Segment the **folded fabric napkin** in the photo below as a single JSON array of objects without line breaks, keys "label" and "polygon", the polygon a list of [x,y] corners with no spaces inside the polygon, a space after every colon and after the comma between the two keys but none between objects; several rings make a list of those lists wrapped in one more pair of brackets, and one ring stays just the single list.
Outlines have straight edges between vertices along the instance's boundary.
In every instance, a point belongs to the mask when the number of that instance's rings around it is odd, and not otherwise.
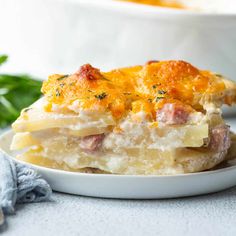
[{"label": "folded fabric napkin", "polygon": [[51,188],[47,182],[43,179],[41,177],[37,172],[31,168],[27,166],[15,162],[9,157],[5,154],[0,151],[0,227],[4,222],[4,214],[10,214],[14,213],[14,207],[16,203],[22,203],[39,202],[49,200],[51,196],[52,192]]}]

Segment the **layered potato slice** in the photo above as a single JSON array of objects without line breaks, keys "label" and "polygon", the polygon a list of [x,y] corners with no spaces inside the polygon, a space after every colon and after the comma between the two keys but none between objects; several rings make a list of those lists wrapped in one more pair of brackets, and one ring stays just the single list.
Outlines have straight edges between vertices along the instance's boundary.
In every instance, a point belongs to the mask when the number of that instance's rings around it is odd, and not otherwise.
[{"label": "layered potato slice", "polygon": [[[167,128],[151,128],[147,126],[141,126],[134,124],[136,125],[130,125],[130,127],[122,133],[110,132],[107,134],[103,141],[103,148],[106,149],[133,148],[163,149],[170,149],[184,147],[200,147],[204,145],[204,139],[208,138],[208,124],[198,125],[190,125],[182,127],[176,127],[175,129]],[[50,129],[31,132],[22,132],[15,134],[11,146],[12,150],[17,150],[37,145],[39,146],[48,140],[54,140],[58,138],[58,137],[62,138],[63,136],[67,137],[71,137],[79,142],[81,140],[82,136],[76,134],[72,131],[65,129],[55,129]],[[102,132],[102,128],[100,128],[99,133],[97,130],[97,134],[106,132],[106,128]],[[138,131],[142,133],[142,137],[137,135]],[[86,133],[90,133],[89,129]]]},{"label": "layered potato slice", "polygon": [[236,102],[236,87],[235,83],[209,71],[200,70],[183,61],[150,61],[144,65],[118,69],[108,72],[102,72],[88,64],[84,65],[75,73],[71,75],[53,75],[43,84],[42,91],[44,95],[39,101],[22,111],[20,116],[12,126],[16,133],[13,139],[11,149],[20,151],[19,158],[31,163],[58,169],[83,172],[119,174],[171,174],[195,172],[210,169],[225,160],[231,159],[236,156],[235,137],[221,116],[221,104],[231,105]]},{"label": "layered potato slice", "polygon": [[193,149],[181,148],[167,150],[131,148],[121,149],[118,151],[108,150],[94,154],[81,151],[78,145],[74,142],[69,141],[70,145],[66,144],[65,139],[55,140],[57,142],[49,142],[51,148],[40,147],[42,148],[33,148],[22,154],[19,158],[34,164],[60,169],[76,171],[82,171],[86,168],[98,169],[103,172],[115,174],[174,174],[195,172],[209,169],[220,163],[226,159],[226,151],[218,153],[202,148]]},{"label": "layered potato slice", "polygon": [[30,132],[42,130],[46,130],[56,128],[61,128],[68,129],[68,133],[78,136],[85,136],[105,132],[108,127],[116,124],[111,114],[98,112],[99,113],[89,113],[81,112],[78,114],[76,114],[63,108],[59,108],[59,111],[53,112],[54,111],[48,112],[45,109],[45,100],[46,99],[42,98],[34,104],[28,108],[24,109],[21,113],[20,117],[13,123],[12,127],[15,132]]}]

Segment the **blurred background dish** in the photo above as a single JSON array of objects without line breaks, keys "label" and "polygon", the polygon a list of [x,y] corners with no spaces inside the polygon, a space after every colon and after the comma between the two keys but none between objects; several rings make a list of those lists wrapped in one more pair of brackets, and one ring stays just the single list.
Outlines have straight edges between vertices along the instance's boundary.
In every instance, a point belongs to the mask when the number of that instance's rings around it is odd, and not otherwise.
[{"label": "blurred background dish", "polygon": [[236,37],[236,2],[232,0],[210,0],[206,1],[198,0],[183,0],[179,2],[188,6],[189,10],[159,7],[148,5],[137,4],[126,1],[102,0],[33,0],[0,0],[0,27],[1,31],[0,44],[1,50],[10,55],[11,61],[4,69],[11,72],[28,72],[34,75],[44,78],[51,73],[64,73],[75,70],[81,65],[88,62],[95,66],[106,70],[117,67],[136,64],[142,64],[151,59],[163,60],[170,59],[181,59],[186,60],[203,69],[208,69],[225,75],[236,81],[235,71],[236,63],[236,49],[235,45]]},{"label": "blurred background dish", "polygon": [[233,13],[233,15],[236,11],[236,5],[234,0],[119,0],[121,1],[132,2],[136,3],[149,5],[163,7],[167,7],[176,8],[195,11],[219,13]]},{"label": "blurred background dish", "polygon": [[[226,13],[223,8],[221,13],[204,10],[198,11],[156,7],[138,4],[126,1],[102,0],[89,0],[85,1],[79,0],[0,0],[1,5],[0,12],[0,21],[1,35],[0,40],[1,50],[11,56],[11,62],[6,69],[17,72],[29,72],[43,77],[53,72],[64,72],[78,69],[79,65],[88,62],[104,70],[126,65],[141,64],[152,59],[182,59],[190,62],[203,69],[205,68],[225,75],[234,78],[234,69],[236,65],[236,51],[235,47],[236,33],[236,13]],[[230,1],[231,5],[230,9],[235,5],[235,1]],[[226,2],[230,0],[219,0],[215,2]],[[192,0],[187,2],[197,2]]]}]

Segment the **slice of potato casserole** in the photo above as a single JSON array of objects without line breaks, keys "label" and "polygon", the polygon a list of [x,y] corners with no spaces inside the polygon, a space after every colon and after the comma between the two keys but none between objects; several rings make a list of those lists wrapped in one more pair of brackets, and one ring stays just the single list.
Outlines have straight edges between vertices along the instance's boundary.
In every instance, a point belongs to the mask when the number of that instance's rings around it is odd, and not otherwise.
[{"label": "slice of potato casserole", "polygon": [[107,72],[102,72],[88,64],[81,66],[79,70],[70,75],[61,75],[55,74],[43,83],[42,92],[44,96],[32,106],[23,110],[20,116],[12,126],[16,133],[11,146],[15,150],[20,150],[19,158],[28,162],[53,168],[83,172],[123,174],[158,174],[162,175],[195,172],[209,169],[235,155],[235,138],[229,127],[224,121],[221,115],[221,106],[225,104],[232,105],[236,100],[236,87],[235,83],[209,71],[200,70],[185,61],[150,61],[143,66],[139,66],[117,69]]}]

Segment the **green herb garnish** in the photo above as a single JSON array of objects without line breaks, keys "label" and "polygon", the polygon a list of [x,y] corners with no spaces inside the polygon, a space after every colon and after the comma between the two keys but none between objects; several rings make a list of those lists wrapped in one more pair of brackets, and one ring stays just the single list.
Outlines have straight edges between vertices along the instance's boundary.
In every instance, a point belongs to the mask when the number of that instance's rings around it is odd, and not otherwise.
[{"label": "green herb garnish", "polygon": [[224,76],[220,74],[215,74],[215,76],[222,78]]},{"label": "green herb garnish", "polygon": [[0,55],[0,65],[6,62],[8,58],[8,56],[6,55]]},{"label": "green herb garnish", "polygon": [[62,75],[61,77],[57,78],[58,81],[62,80],[68,77],[70,75]]},{"label": "green herb garnish", "polygon": [[105,92],[102,93],[98,95],[95,95],[95,99],[96,98],[100,100],[104,99],[107,95]]},{"label": "green herb garnish", "polygon": [[61,94],[59,90],[60,89],[56,89],[56,95],[58,98]]},{"label": "green herb garnish", "polygon": [[110,80],[104,77],[103,77],[100,79],[107,81],[111,82],[110,81]]},{"label": "green herb garnish", "polygon": [[158,90],[158,94],[164,95],[165,93],[166,95],[166,91],[162,90]]},{"label": "green herb garnish", "polygon": [[30,110],[32,110],[32,108],[26,108],[22,111],[26,113]]},{"label": "green herb garnish", "polygon": [[155,101],[157,102],[161,100],[162,99],[164,99],[164,97],[156,97]]},{"label": "green herb garnish", "polygon": [[65,83],[62,83],[59,85],[62,89],[64,87]]},{"label": "green herb garnish", "polygon": [[151,87],[154,89],[155,89],[162,84],[160,83],[156,84],[155,84]]}]

